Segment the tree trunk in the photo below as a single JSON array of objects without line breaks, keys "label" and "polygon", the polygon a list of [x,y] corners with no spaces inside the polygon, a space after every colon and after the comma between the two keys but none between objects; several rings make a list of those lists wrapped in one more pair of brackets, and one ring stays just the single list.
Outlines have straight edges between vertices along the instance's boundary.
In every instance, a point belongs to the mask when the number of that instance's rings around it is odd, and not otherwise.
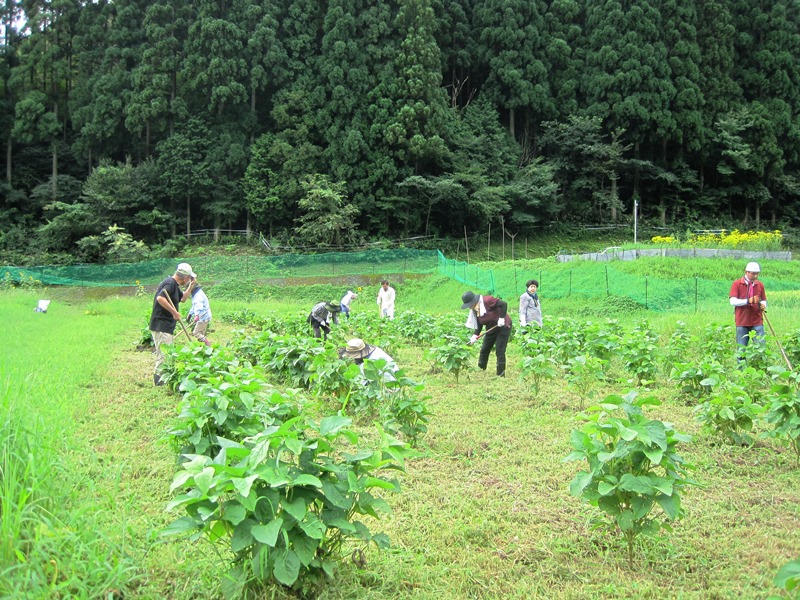
[{"label": "tree trunk", "polygon": [[57,180],[58,170],[58,159],[57,140],[54,138],[52,142],[52,171],[51,175],[52,181],[52,199],[54,202],[57,198],[58,190]]},{"label": "tree trunk", "polygon": [[512,138],[512,139],[516,140],[515,131],[515,111],[512,107],[509,110],[509,132]]},{"label": "tree trunk", "polygon": [[186,203],[186,230],[187,242],[190,238],[191,230],[191,211],[190,204],[191,202],[190,197],[187,196]]},{"label": "tree trunk", "polygon": [[6,178],[9,185],[11,185],[12,179],[12,139],[10,131],[7,138],[6,166]]},{"label": "tree trunk", "polygon": [[214,218],[214,242],[217,243],[219,242],[221,223],[221,217],[217,214]]},{"label": "tree trunk", "polygon": [[759,229],[760,225],[760,203],[757,199],[755,202],[755,209],[754,213],[755,227],[757,229]]},{"label": "tree trunk", "polygon": [[616,223],[617,219],[617,208],[616,204],[617,200],[617,183],[616,174],[611,175],[611,188],[610,192],[611,204],[611,219],[612,223]]}]

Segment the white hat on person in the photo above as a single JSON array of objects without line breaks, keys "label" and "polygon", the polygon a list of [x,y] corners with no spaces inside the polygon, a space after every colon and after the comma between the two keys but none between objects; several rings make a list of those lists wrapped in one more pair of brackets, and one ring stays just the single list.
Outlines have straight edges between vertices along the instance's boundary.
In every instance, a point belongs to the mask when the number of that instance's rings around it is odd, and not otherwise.
[{"label": "white hat on person", "polygon": [[745,266],[745,271],[750,272],[759,273],[761,269],[760,268],[759,264],[755,262],[750,262]]},{"label": "white hat on person", "polygon": [[184,262],[177,265],[176,273],[183,276],[188,276],[196,279],[196,275],[189,264]]}]

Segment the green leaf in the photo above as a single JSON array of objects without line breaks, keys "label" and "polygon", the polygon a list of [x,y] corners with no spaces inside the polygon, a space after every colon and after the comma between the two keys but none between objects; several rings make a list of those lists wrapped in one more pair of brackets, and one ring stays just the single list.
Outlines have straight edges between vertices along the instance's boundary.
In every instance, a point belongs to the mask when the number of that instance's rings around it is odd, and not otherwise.
[{"label": "green leaf", "polygon": [[305,532],[307,536],[313,539],[321,540],[323,539],[327,528],[323,522],[313,513],[308,513],[305,519],[299,522],[299,527]]},{"label": "green leaf", "polygon": [[259,475],[255,474],[245,478],[232,478],[231,481],[234,487],[238,493],[245,497],[249,495],[253,482],[257,479]]},{"label": "green leaf", "polygon": [[591,483],[593,478],[591,473],[581,471],[575,476],[570,484],[570,493],[574,496],[580,496],[584,489]]},{"label": "green leaf", "polygon": [[322,488],[327,501],[328,501],[336,507],[341,509],[348,510],[352,504],[352,500],[345,497],[334,483],[326,479],[322,481]]},{"label": "green leaf", "polygon": [[234,501],[225,504],[223,508],[223,519],[229,522],[235,526],[245,519],[247,515],[247,511],[243,505]]},{"label": "green leaf", "polygon": [[214,474],[214,467],[205,467],[201,473],[195,475],[194,480],[195,485],[200,489],[202,493],[207,495],[209,490],[210,489]]},{"label": "green leaf", "polygon": [[274,547],[284,522],[282,518],[276,518],[266,525],[257,525],[251,528],[251,535],[259,542],[267,545],[271,547]]},{"label": "green leaf", "polygon": [[620,490],[634,492],[642,494],[649,494],[653,492],[653,489],[649,482],[649,478],[645,476],[635,476],[629,473],[627,473],[622,476],[618,487]]},{"label": "green leaf", "polygon": [[600,495],[605,496],[611,493],[615,490],[617,486],[604,481],[603,481],[598,484],[598,491]]},{"label": "green leaf", "polygon": [[317,540],[305,535],[299,535],[294,530],[290,536],[291,548],[296,554],[299,560],[303,566],[308,567],[314,559],[320,543]]},{"label": "green leaf", "polygon": [[662,458],[664,453],[663,449],[645,449],[644,453],[651,462],[651,463],[656,465],[660,464]]},{"label": "green leaf", "polygon": [[184,516],[171,523],[171,524],[159,531],[159,536],[177,535],[196,531],[202,528],[189,516]]},{"label": "green leaf", "polygon": [[306,504],[304,498],[297,498],[291,502],[284,500],[281,504],[284,510],[293,517],[299,521],[303,520],[307,512]]},{"label": "green leaf", "polygon": [[292,550],[282,549],[276,553],[275,562],[273,573],[276,579],[285,586],[290,586],[294,584],[298,577],[301,563],[296,553]]},{"label": "green leaf", "polygon": [[339,415],[334,415],[322,419],[320,423],[319,433],[323,436],[329,436],[352,424],[352,419]]},{"label": "green leaf", "polygon": [[239,552],[243,550],[253,543],[254,539],[251,533],[251,529],[255,523],[250,519],[246,519],[235,527],[231,540],[231,550],[234,552]]},{"label": "green leaf", "polygon": [[791,591],[800,586],[800,558],[786,563],[777,573],[773,581],[774,585],[784,589],[787,591]]},{"label": "green leaf", "polygon": [[656,499],[656,501],[671,521],[678,518],[680,514],[680,499],[679,494],[675,493],[670,496],[664,495],[659,495]]},{"label": "green leaf", "polygon": [[302,474],[290,483],[294,486],[298,486],[309,485],[318,488],[322,488],[322,483],[319,478],[309,474]]}]

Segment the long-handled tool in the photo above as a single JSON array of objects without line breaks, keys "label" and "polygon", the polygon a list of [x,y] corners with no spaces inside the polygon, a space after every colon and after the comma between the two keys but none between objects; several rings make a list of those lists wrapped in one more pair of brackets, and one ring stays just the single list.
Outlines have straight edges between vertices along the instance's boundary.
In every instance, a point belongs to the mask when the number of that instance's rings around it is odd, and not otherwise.
[{"label": "long-handled tool", "polygon": [[[478,335],[474,341],[478,341],[483,335],[487,334],[492,331],[498,327],[498,325],[495,325]],[[471,345],[475,342],[470,342],[467,344]]]},{"label": "long-handled tool", "polygon": [[763,311],[763,316],[767,323],[774,339],[790,371],[793,371],[793,368],[776,335],[773,327],[767,315],[766,311]]},{"label": "long-handled tool", "polygon": [[167,300],[170,305],[179,315],[178,322],[180,323],[183,330],[190,342],[193,341],[187,329],[184,324],[182,319],[180,317],[180,313],[175,306],[173,302],[165,289],[163,288],[162,293]]}]

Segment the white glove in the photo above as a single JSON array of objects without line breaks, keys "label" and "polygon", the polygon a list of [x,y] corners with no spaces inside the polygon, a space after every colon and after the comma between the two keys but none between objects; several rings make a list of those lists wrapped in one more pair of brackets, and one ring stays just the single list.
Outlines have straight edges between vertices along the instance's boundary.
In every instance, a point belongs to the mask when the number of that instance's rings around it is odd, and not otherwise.
[{"label": "white glove", "polygon": [[477,340],[478,339],[478,335],[477,334],[473,334],[470,338],[469,343],[470,345],[474,344]]},{"label": "white glove", "polygon": [[505,325],[505,318],[502,317],[497,320],[497,326],[500,327],[504,327]]},{"label": "white glove", "polygon": [[327,326],[327,322],[323,320],[324,321],[321,321],[320,325],[324,327]]}]

